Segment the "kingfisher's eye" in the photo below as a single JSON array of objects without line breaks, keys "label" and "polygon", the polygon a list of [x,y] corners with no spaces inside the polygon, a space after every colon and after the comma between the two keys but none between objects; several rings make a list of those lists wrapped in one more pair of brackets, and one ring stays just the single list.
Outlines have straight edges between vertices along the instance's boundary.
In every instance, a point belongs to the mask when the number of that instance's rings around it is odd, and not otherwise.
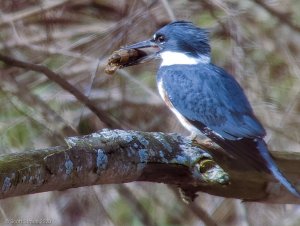
[{"label": "kingfisher's eye", "polygon": [[155,41],[159,42],[160,43],[166,42],[165,41],[165,36],[163,35],[157,35],[155,39]]}]

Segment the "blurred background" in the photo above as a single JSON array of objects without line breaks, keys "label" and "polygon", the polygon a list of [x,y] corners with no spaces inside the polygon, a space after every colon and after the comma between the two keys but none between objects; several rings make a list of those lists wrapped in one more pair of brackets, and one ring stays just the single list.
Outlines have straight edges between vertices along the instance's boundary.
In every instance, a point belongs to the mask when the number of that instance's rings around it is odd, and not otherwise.
[{"label": "blurred background", "polygon": [[[63,137],[85,134],[107,127],[150,131],[176,132],[188,135],[161,100],[156,89],[155,76],[159,61],[119,70],[113,77],[104,73],[104,67],[110,54],[122,46],[149,38],[161,26],[175,19],[190,20],[199,26],[210,29],[212,49],[213,62],[231,72],[244,88],[258,117],[264,125],[268,132],[266,139],[271,150],[296,152],[300,150],[300,1],[294,0],[226,0],[193,0],[118,0],[5,0],[0,2],[0,53],[27,62],[44,65],[60,75],[66,81],[93,101],[94,106],[106,116],[101,117],[93,112],[81,101],[59,82],[51,80],[43,74],[6,65],[0,62],[0,153],[20,152],[64,144]],[[239,200],[221,198],[201,193],[193,204],[187,205],[182,202],[176,188],[162,184],[146,183],[139,182],[122,185],[106,185],[50,192],[0,200],[0,225],[5,225],[5,219],[44,219],[52,221],[47,225],[114,225],[118,226],[163,225],[167,226],[192,225],[283,225],[287,226],[300,225],[300,208],[295,205],[275,205],[255,203],[243,203]]]}]

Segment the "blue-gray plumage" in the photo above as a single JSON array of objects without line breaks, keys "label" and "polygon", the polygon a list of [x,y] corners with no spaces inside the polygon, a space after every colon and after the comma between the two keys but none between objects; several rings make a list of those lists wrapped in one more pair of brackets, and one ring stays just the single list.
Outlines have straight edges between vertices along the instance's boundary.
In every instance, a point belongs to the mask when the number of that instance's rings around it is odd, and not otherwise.
[{"label": "blue-gray plumage", "polygon": [[263,137],[265,134],[265,130],[255,117],[248,101],[239,85],[232,76],[222,69],[212,64],[200,64],[191,65],[180,65],[166,66],[159,69],[157,77],[157,83],[162,82],[165,91],[173,106],[193,124],[201,123],[225,139],[234,140],[243,137],[252,138]]},{"label": "blue-gray plumage", "polygon": [[153,56],[161,58],[162,62],[157,74],[157,83],[160,94],[168,106],[178,118],[183,125],[194,134],[198,134],[202,133],[219,145],[232,156],[238,160],[242,160],[256,169],[271,173],[292,193],[296,196],[300,197],[299,193],[291,183],[285,178],[276,165],[268,151],[267,146],[263,139],[266,133],[262,125],[255,116],[247,98],[242,89],[235,79],[223,69],[211,63],[210,58],[210,48],[208,35],[206,30],[197,27],[190,22],[182,21],[176,21],[165,26],[156,32],[151,40],[144,41],[127,47],[125,49],[153,47],[157,50]]}]

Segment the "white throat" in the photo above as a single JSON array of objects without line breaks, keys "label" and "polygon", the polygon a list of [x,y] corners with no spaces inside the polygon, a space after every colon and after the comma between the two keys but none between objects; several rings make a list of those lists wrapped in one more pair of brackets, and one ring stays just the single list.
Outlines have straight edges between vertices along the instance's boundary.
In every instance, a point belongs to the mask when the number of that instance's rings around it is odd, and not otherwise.
[{"label": "white throat", "polygon": [[210,63],[210,57],[205,55],[200,55],[197,57],[191,57],[183,53],[168,51],[166,51],[159,54],[162,59],[161,67],[164,66],[168,66],[178,64],[192,65],[201,63],[206,64]]}]

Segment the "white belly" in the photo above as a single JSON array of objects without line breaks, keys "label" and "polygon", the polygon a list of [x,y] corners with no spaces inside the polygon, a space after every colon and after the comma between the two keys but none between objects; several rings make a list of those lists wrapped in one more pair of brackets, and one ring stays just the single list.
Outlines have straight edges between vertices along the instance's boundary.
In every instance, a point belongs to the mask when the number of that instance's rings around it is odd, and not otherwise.
[{"label": "white belly", "polygon": [[167,105],[172,111],[176,116],[182,125],[189,131],[194,134],[201,134],[203,133],[199,130],[184,118],[174,107],[167,96],[163,88],[162,81],[159,81],[158,84],[158,89],[159,93],[162,98],[167,104]]}]

